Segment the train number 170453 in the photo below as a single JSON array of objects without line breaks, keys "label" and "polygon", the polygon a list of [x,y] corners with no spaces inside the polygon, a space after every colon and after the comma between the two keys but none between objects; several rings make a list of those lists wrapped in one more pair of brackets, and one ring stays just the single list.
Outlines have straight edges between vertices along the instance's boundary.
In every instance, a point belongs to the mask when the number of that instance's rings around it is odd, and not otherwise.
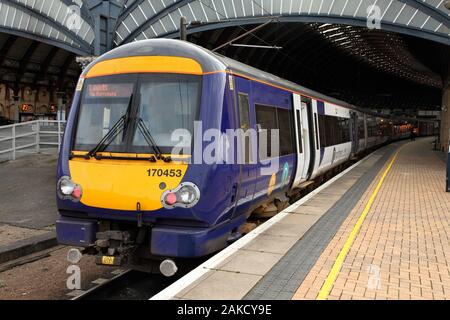
[{"label": "train number 170453", "polygon": [[182,175],[182,171],[178,169],[148,169],[147,172],[149,177],[156,177],[154,176],[161,177],[163,176],[168,177],[181,177]]}]

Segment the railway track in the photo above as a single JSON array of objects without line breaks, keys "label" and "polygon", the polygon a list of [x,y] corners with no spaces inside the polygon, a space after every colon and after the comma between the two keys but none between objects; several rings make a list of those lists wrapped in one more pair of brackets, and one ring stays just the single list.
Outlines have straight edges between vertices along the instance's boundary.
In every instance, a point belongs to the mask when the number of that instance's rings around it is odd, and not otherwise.
[{"label": "railway track", "polygon": [[143,272],[131,270],[126,270],[112,278],[104,281],[92,288],[71,299],[72,300],[147,300],[180,278],[179,276],[176,276],[168,278],[159,274],[151,274]]}]

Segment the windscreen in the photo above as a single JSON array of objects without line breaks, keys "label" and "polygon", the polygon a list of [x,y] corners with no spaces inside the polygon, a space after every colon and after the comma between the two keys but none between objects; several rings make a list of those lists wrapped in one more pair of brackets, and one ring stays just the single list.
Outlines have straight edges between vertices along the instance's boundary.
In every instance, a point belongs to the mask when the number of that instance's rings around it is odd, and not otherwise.
[{"label": "windscreen", "polygon": [[200,76],[172,74],[142,74],[140,75],[126,75],[110,76],[87,79],[85,82],[78,116],[74,150],[88,151],[95,147],[100,141],[122,117],[126,117],[124,129],[116,136],[104,151],[134,153],[153,153],[153,149],[148,144],[137,124],[140,120],[147,128],[157,146],[165,153],[170,153],[175,145],[179,146],[179,141],[172,141],[171,137],[174,130],[181,129],[188,130],[192,136],[195,119],[197,121],[200,101],[200,90],[201,80]]}]

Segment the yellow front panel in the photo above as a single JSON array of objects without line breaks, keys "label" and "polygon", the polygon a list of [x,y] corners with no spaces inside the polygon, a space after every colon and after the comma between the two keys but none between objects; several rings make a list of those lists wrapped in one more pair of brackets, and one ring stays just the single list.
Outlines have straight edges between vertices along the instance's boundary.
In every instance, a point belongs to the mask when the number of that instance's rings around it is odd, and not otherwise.
[{"label": "yellow front panel", "polygon": [[[73,181],[81,186],[83,191],[81,201],[84,205],[99,208],[136,211],[137,202],[140,202],[142,211],[148,211],[160,209],[162,206],[160,199],[164,191],[177,187],[181,182],[188,168],[188,164],[184,162],[175,161],[168,163],[161,161],[154,163],[146,161],[112,160],[105,159],[97,160],[93,158],[89,160],[77,158],[69,161],[70,174]],[[168,170],[168,172],[175,172],[175,176],[171,177],[152,175],[154,169]],[[166,183],[165,189],[160,189],[160,182]],[[148,169],[151,172],[149,177]]]},{"label": "yellow front panel", "polygon": [[86,77],[87,78],[102,76],[119,74],[142,73],[170,73],[185,74],[202,75],[203,72],[200,64],[192,59],[180,57],[160,56],[138,56],[136,57],[130,57],[120,58],[102,61],[96,64],[87,72]]}]

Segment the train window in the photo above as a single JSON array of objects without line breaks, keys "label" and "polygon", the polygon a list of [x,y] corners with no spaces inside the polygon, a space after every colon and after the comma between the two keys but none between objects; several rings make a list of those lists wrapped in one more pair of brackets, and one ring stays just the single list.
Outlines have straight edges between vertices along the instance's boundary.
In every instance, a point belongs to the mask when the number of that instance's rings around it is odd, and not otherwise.
[{"label": "train window", "polygon": [[[250,127],[249,101],[248,95],[243,93],[238,93],[238,104],[240,124],[240,129],[247,131]],[[251,140],[249,135],[244,135],[244,141],[240,144],[244,147],[245,157],[245,163],[247,164],[251,163],[250,156],[251,144]]]},{"label": "train window", "polygon": [[350,120],[347,118],[338,117],[326,115],[319,115],[320,131],[321,138],[320,145],[322,148],[335,145],[341,144],[350,141]]},{"label": "train window", "polygon": [[297,119],[297,133],[299,141],[299,153],[303,153],[303,145],[302,136],[301,119],[301,115],[300,110],[298,110],[296,111]]},{"label": "train window", "polygon": [[358,138],[360,139],[364,139],[365,137],[364,119],[363,115],[359,115],[358,118]]},{"label": "train window", "polygon": [[[125,77],[112,77],[108,80],[102,79],[88,79],[86,82],[79,113],[74,147],[78,150],[90,150],[98,143],[126,112],[128,106],[134,89],[136,77],[131,76]],[[123,135],[118,135],[110,144],[108,150],[120,152],[124,150]]]},{"label": "train window", "polygon": [[338,121],[340,134],[337,136],[342,139],[340,139],[339,143],[345,143],[351,141],[350,134],[350,119],[346,118],[339,118]]},{"label": "train window", "polygon": [[[201,82],[198,76],[171,74],[165,75],[142,75],[138,91],[140,96],[139,103],[139,116],[148,128],[157,145],[170,152],[175,146],[185,148],[189,148],[192,142],[186,137],[182,142],[172,140],[172,134],[175,130],[180,129],[186,130],[192,134],[194,130],[194,122],[197,118],[200,99]],[[148,150],[148,144],[140,131],[136,131],[133,140],[133,151],[142,152]]]},{"label": "train window", "polygon": [[291,125],[291,113],[286,109],[277,108],[278,120],[278,124],[280,140],[280,155],[288,155],[293,153],[293,144]]},{"label": "train window", "polygon": [[368,135],[369,137],[373,137],[378,135],[378,126],[376,122],[376,118],[374,117],[369,117],[367,120],[367,125]]},{"label": "train window", "polygon": [[89,150],[96,146],[102,138],[122,117],[135,113],[137,117],[127,118],[130,124],[121,132],[107,148],[106,151],[141,153],[148,153],[150,148],[146,139],[137,127],[137,120],[142,121],[150,132],[155,142],[163,153],[170,153],[175,146],[185,148],[188,153],[192,144],[191,136],[186,134],[182,140],[172,141],[172,133],[179,128],[192,135],[194,122],[197,118],[200,104],[201,84],[201,77],[192,75],[178,75],[174,74],[158,75],[144,74],[146,75],[118,75],[87,79],[84,88],[78,118],[77,131],[73,147],[77,150]]},{"label": "train window", "polygon": [[278,129],[277,120],[277,115],[276,108],[274,107],[267,106],[255,104],[256,118],[257,124],[259,125],[260,129],[267,130],[267,138],[265,142],[265,147],[260,140],[259,148],[260,156],[262,160],[275,156],[272,154],[271,141],[271,129]]},{"label": "train window", "polygon": [[250,128],[249,111],[249,98],[247,94],[239,93],[238,96],[239,118],[240,116],[240,128],[244,130],[248,130]]}]

